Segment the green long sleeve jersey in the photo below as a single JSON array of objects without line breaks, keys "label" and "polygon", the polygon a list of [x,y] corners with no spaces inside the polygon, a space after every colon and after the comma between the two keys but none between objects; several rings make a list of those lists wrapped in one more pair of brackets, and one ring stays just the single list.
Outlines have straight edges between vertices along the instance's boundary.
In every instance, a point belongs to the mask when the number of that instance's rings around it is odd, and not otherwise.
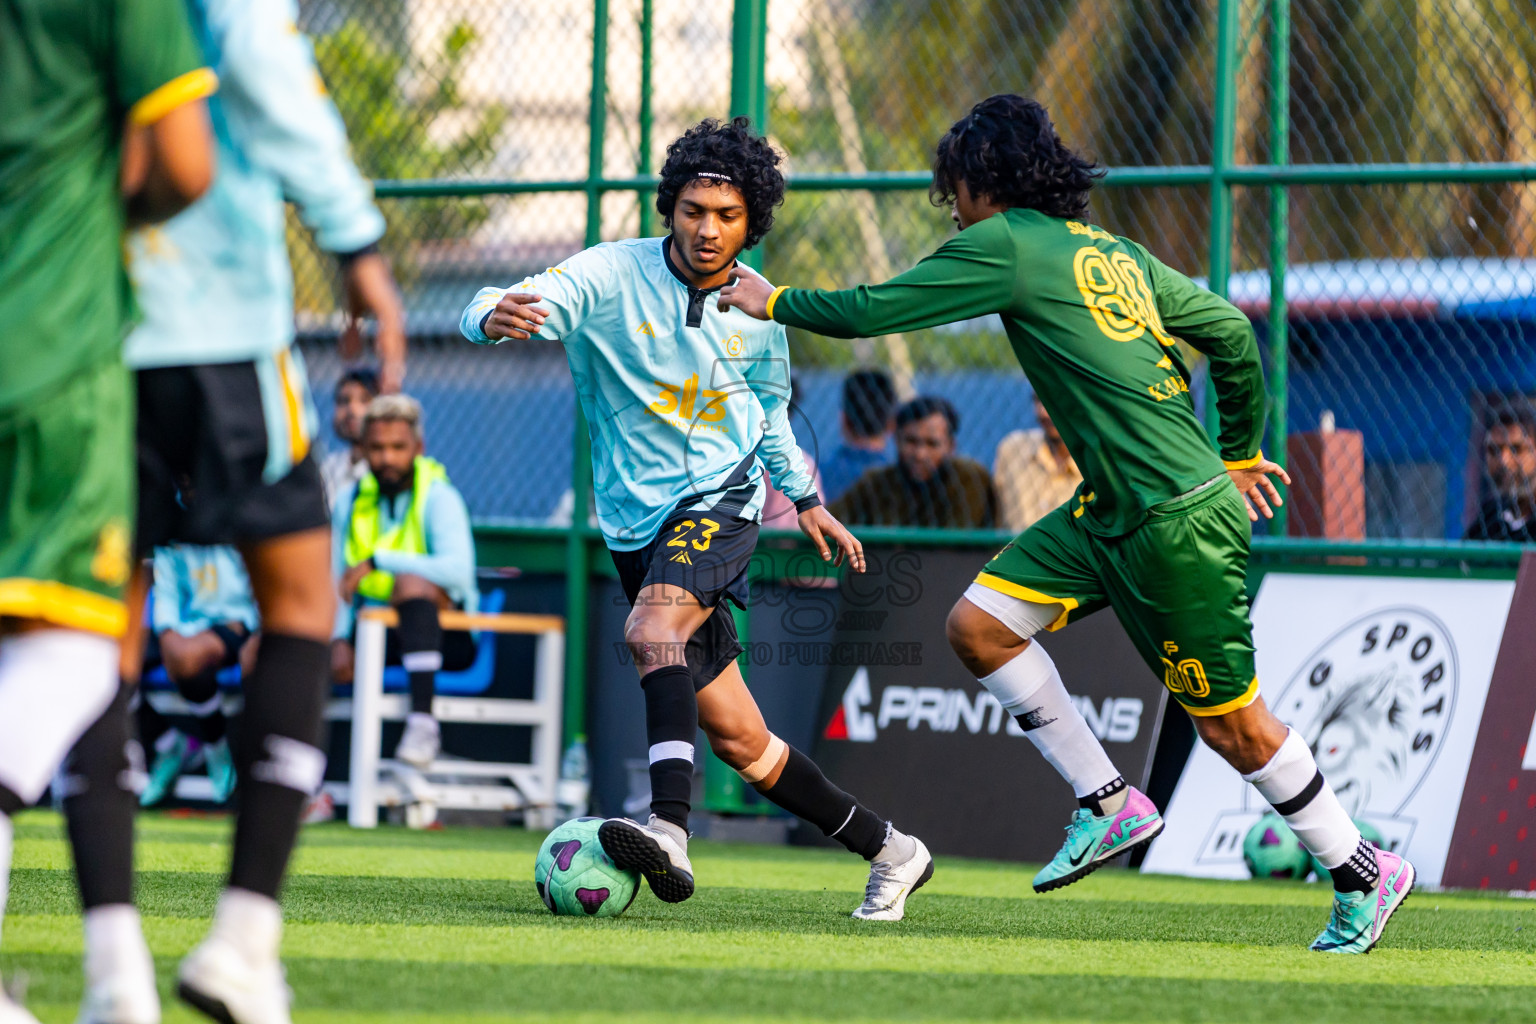
[{"label": "green long sleeve jersey", "polygon": [[[769,315],[778,322],[835,337],[868,337],[913,330],[994,313],[1000,314],[1017,359],[1055,423],[1085,480],[1073,500],[1074,514],[1094,534],[1115,538],[1138,528],[1152,506],[1185,493],[1224,471],[1256,463],[1264,425],[1265,395],[1256,337],[1246,316],[1233,305],[1160,262],[1141,245],[1088,224],[1056,218],[1029,209],[1011,209],[966,228],[910,270],[884,283],[836,291],[779,288],[769,302]],[[1209,357],[1220,422],[1218,453],[1197,416],[1189,391],[1190,374],[1175,343],[1180,338]]]}]

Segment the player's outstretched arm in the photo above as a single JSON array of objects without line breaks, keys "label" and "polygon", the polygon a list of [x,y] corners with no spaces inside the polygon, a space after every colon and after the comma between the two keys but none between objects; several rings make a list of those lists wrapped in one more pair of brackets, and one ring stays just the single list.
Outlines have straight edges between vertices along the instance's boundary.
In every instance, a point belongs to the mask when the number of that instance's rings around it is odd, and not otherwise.
[{"label": "player's outstretched arm", "polygon": [[767,321],[772,319],[769,308],[769,303],[776,290],[766,277],[744,264],[736,264],[729,284],[721,290],[718,297],[718,307],[722,313],[734,307],[757,319]]},{"label": "player's outstretched arm", "polygon": [[346,320],[340,340],[340,350],[343,358],[356,359],[362,352],[361,318],[370,315],[374,317],[376,325],[374,348],[380,363],[380,387],[384,393],[395,393],[401,390],[405,373],[407,344],[403,308],[393,276],[383,256],[370,247],[365,252],[342,258],[342,268],[345,293]]},{"label": "player's outstretched arm", "polygon": [[[824,561],[831,561],[834,566],[842,565],[846,561],[855,572],[865,573],[865,561],[862,545],[854,535],[845,527],[823,506],[818,505],[799,514],[798,521],[801,529],[815,544]],[[835,545],[835,555],[831,545]]]}]

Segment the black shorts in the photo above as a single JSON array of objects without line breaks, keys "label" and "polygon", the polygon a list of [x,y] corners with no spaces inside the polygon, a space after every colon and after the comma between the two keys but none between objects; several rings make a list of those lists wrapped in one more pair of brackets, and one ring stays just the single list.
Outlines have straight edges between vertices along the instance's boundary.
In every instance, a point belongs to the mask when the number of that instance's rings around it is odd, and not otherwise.
[{"label": "black shorts", "polygon": [[[154,368],[137,371],[138,412],[137,449],[139,481],[137,551],[145,555],[156,546],[176,542],[211,545],[258,541],[330,525],[319,469],[308,447],[313,416],[306,385],[287,351],[259,361]],[[269,417],[268,408],[282,411]]]},{"label": "black shorts", "polygon": [[643,587],[667,583],[680,587],[714,610],[689,640],[684,654],[697,692],[721,675],[742,652],[729,602],[745,610],[749,588],[748,569],[757,541],[760,526],[751,520],[705,512],[679,512],[667,520],[649,546],[633,551],[610,551],[626,596],[632,607]]}]

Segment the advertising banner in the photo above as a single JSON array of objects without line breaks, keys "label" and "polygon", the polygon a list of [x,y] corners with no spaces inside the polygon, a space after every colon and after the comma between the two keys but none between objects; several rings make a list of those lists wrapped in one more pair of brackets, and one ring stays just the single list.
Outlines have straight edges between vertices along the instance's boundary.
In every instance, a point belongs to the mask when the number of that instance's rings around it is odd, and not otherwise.
[{"label": "advertising banner", "polygon": [[[830,778],[939,853],[1043,862],[1055,854],[1076,805],[1075,796],[990,694],[974,680],[950,650],[944,631],[948,610],[974,578],[985,557],[974,553],[905,550],[869,552],[871,567],[866,577],[845,576],[815,757]],[[1041,638],[1083,714],[1131,784],[1144,784],[1166,692],[1136,653],[1113,613],[1108,610]]]},{"label": "advertising banner", "polygon": [[1536,891],[1536,552],[1523,557],[1464,791],[1442,882],[1448,886]]},{"label": "advertising banner", "polygon": [[[1261,694],[1275,714],[1306,738],[1321,769],[1351,816],[1376,826],[1388,847],[1411,857],[1426,885],[1440,881],[1514,586],[1512,582],[1271,573],[1264,578],[1253,612]],[[1152,846],[1143,870],[1232,879],[1248,876],[1240,854],[1243,836],[1269,805],[1234,770],[1201,743],[1196,745],[1166,813],[1167,828]]]}]

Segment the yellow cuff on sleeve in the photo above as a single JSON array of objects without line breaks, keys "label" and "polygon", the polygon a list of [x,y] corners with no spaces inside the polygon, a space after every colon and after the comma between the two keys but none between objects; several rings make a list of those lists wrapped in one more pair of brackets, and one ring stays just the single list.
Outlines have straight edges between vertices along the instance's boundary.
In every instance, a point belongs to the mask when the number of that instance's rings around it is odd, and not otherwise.
[{"label": "yellow cuff on sleeve", "polygon": [[155,123],[176,108],[194,100],[205,98],[217,91],[218,81],[216,74],[209,68],[204,67],[184,74],[165,83],[139,100],[129,111],[129,122],[137,126],[145,126]]},{"label": "yellow cuff on sleeve", "polygon": [[776,301],[783,292],[787,290],[788,286],[778,286],[772,293],[766,303],[766,312],[769,320],[773,320],[773,312]]},{"label": "yellow cuff on sleeve", "polygon": [[1238,471],[1252,468],[1264,459],[1262,451],[1260,451],[1252,457],[1248,459],[1237,461],[1224,461],[1224,466],[1227,471]]}]

